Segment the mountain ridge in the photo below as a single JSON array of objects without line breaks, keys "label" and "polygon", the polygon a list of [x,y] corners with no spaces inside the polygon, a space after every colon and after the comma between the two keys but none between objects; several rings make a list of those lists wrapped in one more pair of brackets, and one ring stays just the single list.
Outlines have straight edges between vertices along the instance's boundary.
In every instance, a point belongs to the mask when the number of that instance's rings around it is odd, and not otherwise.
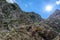
[{"label": "mountain ridge", "polygon": [[[59,39],[60,38],[59,36],[59,33],[60,33],[59,29],[60,30],[59,26],[60,27],[59,23],[57,22],[56,24],[56,21],[55,20],[57,20],[57,19],[60,20],[59,18],[60,18],[60,15],[59,16],[57,15],[58,18],[56,19],[56,18],[54,18],[54,21],[52,17],[51,18],[48,18],[48,20],[44,20],[44,19],[42,19],[41,16],[34,12],[25,12],[21,10],[21,8],[19,8],[19,6],[15,3],[14,4],[8,3],[5,0],[0,0],[0,2],[2,2],[2,5],[0,5],[0,40],[57,40],[57,37]],[[57,13],[56,11],[53,15],[54,15],[55,13]],[[56,15],[54,17],[56,17]],[[1,4],[1,3],[0,4]],[[60,13],[60,12],[59,13]],[[58,24],[57,23],[58,23]],[[59,32],[58,32],[59,31]],[[58,34],[58,35],[57,34]]]}]

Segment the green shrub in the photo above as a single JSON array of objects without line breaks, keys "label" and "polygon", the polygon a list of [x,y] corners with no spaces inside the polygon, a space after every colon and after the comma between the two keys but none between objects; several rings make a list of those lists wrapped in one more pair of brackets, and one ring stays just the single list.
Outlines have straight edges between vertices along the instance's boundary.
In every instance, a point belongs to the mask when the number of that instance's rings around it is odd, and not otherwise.
[{"label": "green shrub", "polygon": [[34,21],[35,17],[34,15],[33,15],[29,15],[31,19],[33,19]]}]

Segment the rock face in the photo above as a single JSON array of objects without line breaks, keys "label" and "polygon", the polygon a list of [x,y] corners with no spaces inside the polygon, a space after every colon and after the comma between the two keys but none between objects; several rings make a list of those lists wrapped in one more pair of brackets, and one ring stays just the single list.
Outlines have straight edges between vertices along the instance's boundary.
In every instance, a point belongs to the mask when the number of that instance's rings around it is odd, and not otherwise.
[{"label": "rock face", "polygon": [[[31,24],[36,22],[40,22],[42,20],[41,16],[33,12],[24,12],[20,9],[22,8],[18,8],[20,7],[15,3],[14,4],[8,3],[4,0],[1,0],[0,2],[3,2],[1,3],[0,4],[3,4],[1,5],[0,6],[0,18],[2,23],[0,23],[4,26],[8,26],[6,27],[10,26],[8,27],[13,26],[19,26],[19,24]],[[0,26],[1,26],[1,25],[0,24]],[[7,29],[8,29],[8,28],[7,27]]]},{"label": "rock face", "polygon": [[[41,16],[36,13],[32,12],[25,12],[20,9],[22,8],[18,8],[20,7],[15,3],[11,4],[13,3],[8,3],[4,0],[0,0],[0,40],[56,40],[58,38],[59,39],[60,38],[59,33],[56,32],[56,30],[59,31],[60,29],[60,24],[59,26],[60,22],[60,10],[56,10],[54,14],[50,16],[47,20],[44,21],[41,17]],[[54,20],[53,21],[53,19],[54,19]],[[57,36],[57,34],[58,34],[58,35]]]},{"label": "rock face", "polygon": [[46,24],[53,28],[55,30],[59,32],[60,32],[60,10],[57,10],[47,19]]}]

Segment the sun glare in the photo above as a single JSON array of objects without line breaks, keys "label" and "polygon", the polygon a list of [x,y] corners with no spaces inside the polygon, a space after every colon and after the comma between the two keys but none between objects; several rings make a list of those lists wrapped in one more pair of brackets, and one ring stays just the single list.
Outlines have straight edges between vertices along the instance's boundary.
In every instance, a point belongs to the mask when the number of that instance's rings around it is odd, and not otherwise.
[{"label": "sun glare", "polygon": [[60,1],[56,1],[56,4],[59,5],[60,5]]},{"label": "sun glare", "polygon": [[52,10],[52,6],[51,5],[47,5],[45,8],[46,11],[50,12]]}]

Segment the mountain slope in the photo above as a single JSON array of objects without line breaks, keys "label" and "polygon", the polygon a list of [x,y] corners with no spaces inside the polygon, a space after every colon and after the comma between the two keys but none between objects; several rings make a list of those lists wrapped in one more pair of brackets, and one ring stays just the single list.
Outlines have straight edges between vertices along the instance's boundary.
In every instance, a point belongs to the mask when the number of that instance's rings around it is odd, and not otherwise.
[{"label": "mountain slope", "polygon": [[[2,19],[1,18],[2,22],[1,20],[3,26],[8,26],[6,27],[10,26],[8,27],[15,26],[19,26],[19,24],[31,24],[36,22],[40,22],[42,20],[41,16],[33,12],[25,12],[20,9],[22,8],[18,8],[20,7],[15,3],[13,4],[5,2],[7,1],[1,0],[2,4],[1,6],[0,4],[1,8],[0,6],[0,13],[1,11],[0,16]],[[7,27],[7,29],[8,29],[8,28]]]},{"label": "mountain slope", "polygon": [[[57,37],[59,38],[59,33],[56,32],[56,31],[54,31],[52,27],[54,27],[54,25],[53,26],[51,26],[50,22],[51,21],[49,17],[49,21],[46,20],[45,22],[41,17],[40,15],[38,15],[37,13],[34,13],[34,12],[25,12],[21,10],[21,8],[19,8],[19,6],[16,3],[11,4],[11,3],[8,3],[5,0],[0,0],[0,4],[2,4],[2,5],[0,5],[0,40],[52,40],[55,39]],[[52,29],[50,29],[50,26]],[[54,22],[52,21],[55,24]],[[46,22],[48,22],[46,23]],[[53,18],[52,18],[53,19]],[[48,24],[47,24],[48,23]],[[58,35],[57,35],[58,34]]]},{"label": "mountain slope", "polygon": [[54,29],[55,30],[59,32],[60,32],[60,10],[56,10],[47,20],[48,21],[45,21],[47,25],[48,25]]}]

